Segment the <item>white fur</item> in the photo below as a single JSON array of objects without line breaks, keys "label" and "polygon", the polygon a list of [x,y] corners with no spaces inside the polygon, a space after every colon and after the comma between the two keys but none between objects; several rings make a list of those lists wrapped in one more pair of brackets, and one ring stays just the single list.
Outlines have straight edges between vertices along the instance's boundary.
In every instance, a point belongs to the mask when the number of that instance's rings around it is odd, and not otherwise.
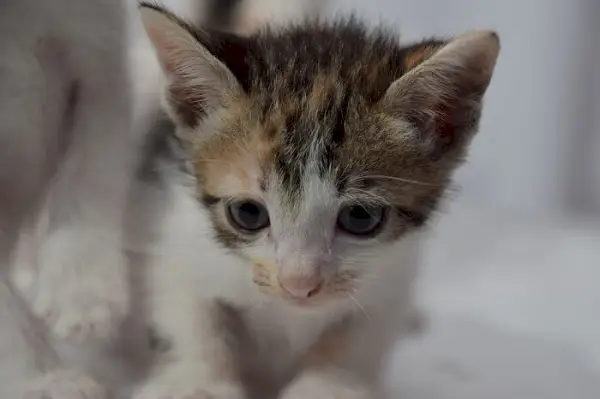
[{"label": "white fur", "polygon": [[[363,267],[371,269],[353,298],[310,310],[302,309],[261,293],[252,281],[252,268],[250,263],[216,245],[211,235],[208,219],[187,187],[173,183],[167,195],[148,189],[139,198],[163,203],[163,216],[158,226],[159,238],[146,244],[152,253],[150,262],[136,266],[148,272],[147,295],[152,323],[171,340],[174,346],[169,362],[141,389],[136,398],[184,398],[186,393],[198,391],[209,392],[219,398],[224,385],[236,390],[240,383],[222,364],[242,365],[245,373],[256,374],[256,380],[280,387],[295,369],[295,364],[318,339],[345,316],[351,316],[352,322],[347,331],[349,340],[345,353],[340,358],[338,368],[366,380],[366,386],[375,387],[384,356],[404,330],[409,328],[409,322],[414,314],[411,301],[411,289],[419,259],[421,236],[417,234],[410,235],[395,245],[380,248]],[[243,322],[244,331],[228,331],[214,321],[215,299],[223,300],[233,305]],[[241,360],[232,355],[223,337],[233,335],[238,337],[247,333],[256,344],[256,351]],[[300,387],[291,390],[288,397],[296,399],[298,390],[314,390],[315,378],[306,377]],[[336,390],[344,385],[334,379],[326,390]],[[336,370],[331,376],[341,375]]]}]

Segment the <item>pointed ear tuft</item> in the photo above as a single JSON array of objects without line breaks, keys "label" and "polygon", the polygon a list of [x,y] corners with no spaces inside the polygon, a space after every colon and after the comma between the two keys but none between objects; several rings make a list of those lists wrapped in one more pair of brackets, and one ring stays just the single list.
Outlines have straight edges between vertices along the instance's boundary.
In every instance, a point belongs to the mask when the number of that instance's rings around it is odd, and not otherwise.
[{"label": "pointed ear tuft", "polygon": [[496,33],[489,31],[477,31],[460,36],[447,43],[439,42],[434,46],[408,48],[404,65],[411,68],[391,85],[381,101],[381,105],[385,112],[410,123],[418,129],[420,142],[433,155],[440,156],[452,148],[460,150],[464,148],[476,130],[479,119],[482,99],[491,80],[500,48],[499,39]]},{"label": "pointed ear tuft", "polygon": [[165,95],[167,111],[174,120],[186,127],[191,128],[196,127],[205,115],[221,107],[226,107],[230,99],[242,93],[240,84],[228,68],[205,47],[196,38],[204,32],[197,32],[186,23],[167,11],[157,6],[142,4],[139,9],[143,25],[153,46],[160,65],[165,76],[167,85]]}]

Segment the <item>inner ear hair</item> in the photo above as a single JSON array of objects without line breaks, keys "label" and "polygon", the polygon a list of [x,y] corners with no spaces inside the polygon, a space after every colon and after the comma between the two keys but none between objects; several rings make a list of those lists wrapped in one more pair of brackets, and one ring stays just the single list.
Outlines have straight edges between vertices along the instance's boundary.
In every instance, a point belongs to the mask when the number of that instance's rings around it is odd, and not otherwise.
[{"label": "inner ear hair", "polygon": [[166,10],[154,5],[140,5],[140,12],[142,21],[166,78],[165,101],[166,111],[178,125],[188,128],[193,128],[197,126],[201,119],[218,108],[227,106],[232,98],[242,94],[243,90],[236,78],[226,65],[201,43],[200,38],[208,39],[208,32],[198,31]]},{"label": "inner ear hair", "polygon": [[439,154],[450,148],[464,147],[476,129],[480,114],[481,100],[491,80],[500,48],[498,36],[492,31],[476,31],[458,37],[448,42],[436,42],[407,49],[410,60],[405,62],[411,69],[390,85],[381,102],[384,112],[409,123],[418,129],[420,143]]}]

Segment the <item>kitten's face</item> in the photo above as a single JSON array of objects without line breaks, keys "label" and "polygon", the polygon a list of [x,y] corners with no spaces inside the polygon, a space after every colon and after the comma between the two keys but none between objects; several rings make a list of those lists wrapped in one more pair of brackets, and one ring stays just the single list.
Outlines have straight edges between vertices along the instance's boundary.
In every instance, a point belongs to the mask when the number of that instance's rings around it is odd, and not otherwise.
[{"label": "kitten's face", "polygon": [[386,36],[366,35],[354,24],[331,27],[308,27],[246,39],[209,37],[190,29],[163,11],[147,8],[143,19],[169,81],[167,87],[167,108],[187,143],[199,199],[211,216],[217,241],[247,260],[257,286],[266,293],[306,306],[337,298],[350,298],[362,281],[377,272],[378,254],[426,222],[449,182],[453,169],[459,164],[479,118],[479,102],[489,82],[498,50],[497,37],[487,32],[468,35],[449,43],[430,42],[402,50]]},{"label": "kitten's face", "polygon": [[[339,116],[343,108],[333,107],[330,114],[323,114],[327,101],[306,102],[297,112],[287,113],[280,109],[267,113],[262,120],[253,118],[256,102],[250,101],[240,104],[213,126],[217,133],[198,146],[194,171],[198,178],[201,197],[211,215],[218,240],[248,260],[254,269],[255,282],[263,291],[301,303],[320,302],[328,298],[347,298],[366,275],[373,275],[381,247],[392,244],[410,230],[420,227],[424,223],[447,183],[447,176],[431,166],[429,161],[413,154],[401,138],[395,137],[398,126],[383,114],[359,104],[360,100],[351,98],[343,107],[344,119]],[[313,89],[331,100],[325,88],[316,83]],[[413,134],[406,126],[406,135]]]}]

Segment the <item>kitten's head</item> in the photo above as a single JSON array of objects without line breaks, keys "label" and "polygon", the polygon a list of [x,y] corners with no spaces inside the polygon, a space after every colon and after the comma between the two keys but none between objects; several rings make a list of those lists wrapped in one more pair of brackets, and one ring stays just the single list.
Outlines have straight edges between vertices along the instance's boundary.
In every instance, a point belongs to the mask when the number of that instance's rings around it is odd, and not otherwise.
[{"label": "kitten's head", "polygon": [[307,24],[276,31],[266,31],[246,38],[195,29],[163,10],[146,4],[141,10],[146,28],[166,77],[165,106],[184,143],[197,187],[198,202],[210,213],[216,238],[222,245],[248,260],[254,271],[254,281],[263,291],[301,303],[317,303],[324,299],[346,296],[376,266],[378,253],[425,223],[447,187],[454,169],[460,164],[479,121],[482,98],[491,78],[499,49],[499,38],[492,32],[474,32],[449,41],[429,41],[402,48],[394,36],[381,32],[368,32],[354,20],[333,24]]}]

